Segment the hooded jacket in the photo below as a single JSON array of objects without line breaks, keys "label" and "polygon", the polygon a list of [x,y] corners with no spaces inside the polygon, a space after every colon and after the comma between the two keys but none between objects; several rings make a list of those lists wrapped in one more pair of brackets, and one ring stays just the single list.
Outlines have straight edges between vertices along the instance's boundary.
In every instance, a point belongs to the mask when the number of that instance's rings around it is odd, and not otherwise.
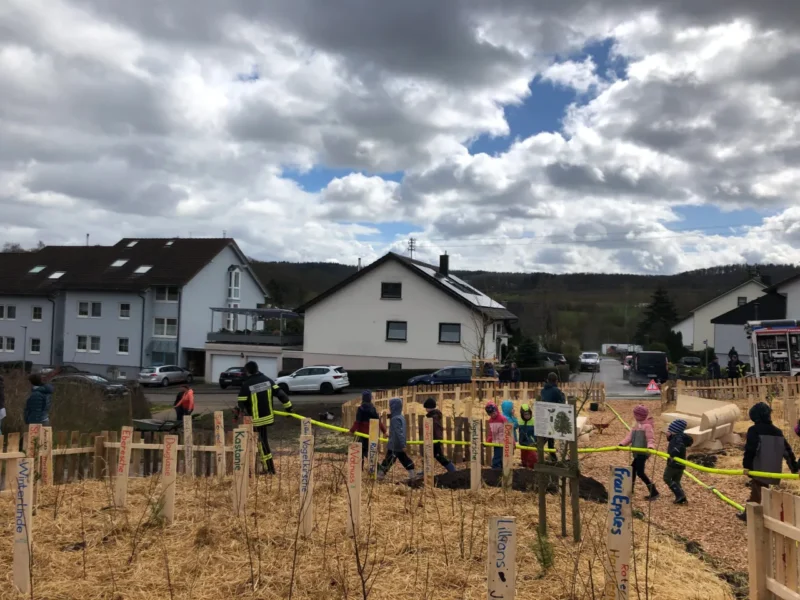
[{"label": "hooded jacket", "polygon": [[504,425],[506,421],[505,417],[496,409],[496,405],[490,402],[486,404],[495,406],[495,410],[489,419],[489,426],[487,434],[487,443],[502,443],[504,436]]},{"label": "hooded jacket", "polygon": [[34,387],[26,402],[24,413],[24,417],[26,425],[35,424],[47,424],[49,421],[49,412],[51,407],[53,388],[49,383],[45,385]]},{"label": "hooded jacket", "polygon": [[[355,420],[349,431],[353,433],[359,432],[365,434],[369,434],[369,430],[370,420],[375,419],[379,419],[379,415],[376,408],[373,403],[371,396],[362,396],[362,402],[357,410]],[[387,433],[385,425],[379,421],[380,432],[385,436]]]},{"label": "hooded jacket", "polygon": [[[743,468],[748,470],[778,473],[782,472],[782,463],[784,459],[793,473],[797,473],[798,467],[794,453],[783,435],[782,431],[771,422],[771,409],[766,403],[760,402],[750,408],[749,415],[754,424],[747,431],[743,462]],[[755,480],[765,485],[770,485],[777,482],[773,480],[753,477]]]},{"label": "hooded jacket", "polygon": [[443,420],[443,415],[440,410],[436,408],[428,411],[426,417],[432,419],[433,425],[433,440],[440,440],[444,439]]},{"label": "hooded jacket", "polygon": [[[535,419],[532,407],[528,404],[522,404],[521,407],[518,430],[519,434],[519,443],[524,446],[528,446],[532,447],[536,445],[535,430]],[[528,420],[524,420],[522,413],[530,411],[532,417]]]},{"label": "hooded jacket", "polygon": [[685,465],[677,462],[672,459],[677,458],[686,460],[687,448],[693,445],[693,438],[685,433],[677,433],[675,434],[670,434],[667,451],[670,457],[667,462],[668,467],[680,470],[685,470]]},{"label": "hooded jacket", "polygon": [[519,422],[517,418],[513,416],[513,412],[514,406],[512,400],[506,400],[501,403],[501,407],[502,413],[505,418],[507,422],[513,423],[514,429],[513,428],[515,442],[519,441],[518,440],[518,436]]},{"label": "hooded jacket", "polygon": [[390,424],[387,449],[393,452],[401,452],[405,450],[406,446],[406,420],[402,413],[403,407],[403,403],[401,398],[393,398],[389,400],[390,418]]},{"label": "hooded jacket", "polygon": [[635,448],[648,448],[655,449],[654,422],[653,417],[648,414],[641,419],[637,415],[635,423],[624,439],[620,442],[620,446],[629,446]]},{"label": "hooded jacket", "polygon": [[566,403],[566,399],[562,391],[558,387],[557,385],[546,381],[541,392],[541,401],[553,403]]}]

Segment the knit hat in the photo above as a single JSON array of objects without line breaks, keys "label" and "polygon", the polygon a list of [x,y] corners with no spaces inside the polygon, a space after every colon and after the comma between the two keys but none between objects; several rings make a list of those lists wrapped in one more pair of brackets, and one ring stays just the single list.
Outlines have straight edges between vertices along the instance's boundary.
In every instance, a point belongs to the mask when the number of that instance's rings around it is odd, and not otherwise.
[{"label": "knit hat", "polygon": [[437,405],[436,401],[433,397],[429,397],[424,401],[423,406],[426,409],[435,409]]},{"label": "knit hat", "polygon": [[687,422],[682,419],[676,419],[669,424],[668,429],[668,433],[675,434],[682,434],[687,427]]},{"label": "knit hat", "polygon": [[373,398],[372,397],[372,392],[369,390],[363,390],[362,393],[362,403],[371,403]]},{"label": "knit hat", "polygon": [[495,403],[490,401],[486,403],[485,410],[488,414],[491,414],[497,411],[497,407]]},{"label": "knit hat", "polygon": [[637,405],[633,410],[633,415],[637,421],[644,421],[649,416],[649,412],[647,408],[643,405]]},{"label": "knit hat", "polygon": [[767,423],[771,422],[771,414],[772,410],[769,405],[763,402],[759,402],[750,408],[749,413],[749,418],[755,423]]}]

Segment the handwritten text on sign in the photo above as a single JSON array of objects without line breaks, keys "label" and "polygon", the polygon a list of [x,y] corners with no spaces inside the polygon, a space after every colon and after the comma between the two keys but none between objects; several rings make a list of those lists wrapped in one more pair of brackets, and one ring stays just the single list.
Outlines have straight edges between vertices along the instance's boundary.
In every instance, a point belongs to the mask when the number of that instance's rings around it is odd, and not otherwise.
[{"label": "handwritten text on sign", "polygon": [[122,428],[120,436],[120,441],[119,456],[117,468],[117,476],[127,475],[127,470],[129,467],[129,454],[130,448],[129,448],[133,434],[133,427],[126,426]]},{"label": "handwritten text on sign", "polygon": [[479,461],[481,456],[481,427],[482,421],[479,419],[471,419],[470,438],[470,459],[473,463]]},{"label": "handwritten text on sign", "polygon": [[308,493],[311,478],[313,455],[313,439],[308,436],[302,436],[300,447],[300,459],[301,463],[300,480],[300,488],[301,498]]},{"label": "handwritten text on sign", "polygon": [[[24,458],[17,461],[17,469],[15,479],[15,521],[13,555],[13,582],[22,594],[28,594],[30,587],[30,581],[32,513],[32,476],[33,461],[29,458]],[[10,469],[11,464],[5,468]]]},{"label": "handwritten text on sign", "polygon": [[511,600],[515,599],[516,581],[516,525],[514,517],[492,517],[489,523],[489,542],[487,571],[488,597],[506,600]]},{"label": "handwritten text on sign", "polygon": [[628,467],[611,467],[611,480],[608,509],[607,524],[607,541],[606,578],[605,597],[617,600],[627,600],[628,596],[630,562],[632,538],[632,509],[631,505],[632,483],[632,469]]}]

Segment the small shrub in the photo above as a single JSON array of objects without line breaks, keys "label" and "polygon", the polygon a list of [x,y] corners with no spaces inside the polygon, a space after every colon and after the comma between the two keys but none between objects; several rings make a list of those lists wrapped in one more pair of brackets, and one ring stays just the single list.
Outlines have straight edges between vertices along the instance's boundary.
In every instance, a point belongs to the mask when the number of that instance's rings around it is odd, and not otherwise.
[{"label": "small shrub", "polygon": [[554,552],[552,544],[547,538],[539,535],[537,531],[537,536],[532,546],[532,551],[544,573],[554,566]]}]

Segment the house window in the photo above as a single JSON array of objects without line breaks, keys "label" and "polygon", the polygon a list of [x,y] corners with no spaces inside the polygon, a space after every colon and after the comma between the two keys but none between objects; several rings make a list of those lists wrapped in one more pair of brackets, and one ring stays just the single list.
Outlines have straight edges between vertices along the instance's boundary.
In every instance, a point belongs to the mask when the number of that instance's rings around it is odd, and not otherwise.
[{"label": "house window", "polygon": [[15,350],[15,338],[13,337],[6,337],[5,340],[5,352],[14,352]]},{"label": "house window", "polygon": [[102,303],[98,302],[91,302],[91,318],[100,318],[102,315]]},{"label": "house window", "polygon": [[102,314],[102,302],[79,302],[78,309],[78,316],[86,318],[90,316],[93,318],[100,318]]},{"label": "house window", "polygon": [[121,355],[129,355],[129,338],[118,338],[118,349],[117,353]]},{"label": "house window", "polygon": [[381,282],[381,299],[402,299],[402,283]]},{"label": "house window", "polygon": [[3,351],[4,347],[4,338],[2,337],[0,337],[0,351]]},{"label": "house window", "polygon": [[154,336],[161,337],[177,337],[177,319],[173,318],[154,318]]},{"label": "house window", "polygon": [[[237,331],[238,322],[237,315],[233,313],[228,313],[226,321],[226,329],[230,331]],[[228,303],[228,308],[239,308],[239,303]]]},{"label": "house window", "polygon": [[439,343],[457,344],[461,344],[461,325],[457,323],[439,323]]},{"label": "house window", "polygon": [[78,309],[78,316],[81,317],[88,317],[89,315],[89,303],[87,302],[79,302]]},{"label": "house window", "polygon": [[739,306],[743,306],[747,304],[747,298],[745,297],[738,297],[737,300],[737,305]]},{"label": "house window", "polygon": [[88,349],[88,343],[87,336],[83,335],[77,335],[76,350],[78,352],[86,352]]},{"label": "house window", "polygon": [[96,353],[100,352],[100,344],[101,338],[98,336],[90,336],[90,352]]},{"label": "house window", "polygon": [[4,319],[5,317],[5,307],[4,305],[0,305],[0,320]]},{"label": "house window", "polygon": [[157,366],[164,365],[168,365],[175,364],[177,361],[176,354],[167,352],[153,352],[151,356],[151,360],[152,364]]},{"label": "house window", "polygon": [[14,320],[16,317],[16,306],[12,305],[8,305],[7,307],[6,305],[6,319],[10,320]]},{"label": "house window", "polygon": [[155,299],[159,302],[167,302],[174,303],[178,302],[179,296],[179,292],[178,287],[157,287],[156,290],[156,294]]},{"label": "house window", "polygon": [[228,299],[235,300],[240,299],[241,275],[241,271],[237,268],[234,268],[228,271]]},{"label": "house window", "polygon": [[43,313],[42,311],[42,307],[38,306],[33,306],[32,309],[32,320],[35,321],[42,321],[42,317]]},{"label": "house window", "polygon": [[40,339],[38,338],[31,338],[30,341],[30,353],[33,354],[40,354],[41,346]]},{"label": "house window", "polygon": [[119,308],[119,319],[129,319],[131,310],[131,303],[120,303]]},{"label": "house window", "polygon": [[386,341],[407,341],[407,322],[402,321],[387,321],[386,328]]},{"label": "house window", "polygon": [[388,370],[402,370],[402,363],[390,362],[388,364]]}]

